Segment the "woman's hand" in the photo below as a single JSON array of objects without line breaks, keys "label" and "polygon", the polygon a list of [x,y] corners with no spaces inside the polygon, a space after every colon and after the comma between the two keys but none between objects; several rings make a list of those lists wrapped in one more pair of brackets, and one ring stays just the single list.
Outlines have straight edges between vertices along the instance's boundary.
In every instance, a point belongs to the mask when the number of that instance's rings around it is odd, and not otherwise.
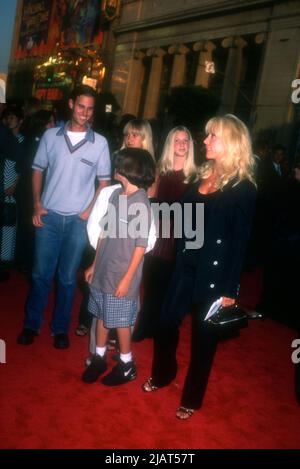
[{"label": "woman's hand", "polygon": [[129,290],[130,284],[130,279],[128,279],[125,275],[120,281],[116,288],[114,295],[115,296],[120,298],[126,296]]},{"label": "woman's hand", "polygon": [[227,297],[222,297],[222,306],[225,307],[232,306],[236,303],[236,299],[231,298]]},{"label": "woman's hand", "polygon": [[85,270],[84,275],[85,279],[89,284],[91,283],[93,278],[94,272],[95,267],[93,263],[90,267]]}]

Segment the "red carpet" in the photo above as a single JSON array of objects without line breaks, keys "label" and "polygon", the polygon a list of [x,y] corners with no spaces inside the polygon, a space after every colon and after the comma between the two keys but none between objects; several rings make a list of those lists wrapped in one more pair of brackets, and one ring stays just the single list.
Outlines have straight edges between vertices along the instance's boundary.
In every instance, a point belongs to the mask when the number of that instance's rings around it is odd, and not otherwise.
[{"label": "red carpet", "polygon": [[[53,348],[48,325],[51,302],[41,334],[32,346],[25,347],[16,344],[16,338],[22,327],[23,307],[28,287],[22,275],[14,273],[9,281],[0,285],[1,303],[0,326],[0,338],[6,341],[6,364],[0,364],[1,388],[0,448],[19,448],[157,448],[206,449],[225,448],[300,448],[300,409],[294,397],[293,366],[291,359],[291,343],[295,336],[294,331],[272,321],[252,322],[247,329],[242,330],[240,338],[220,343],[203,408],[187,422],[177,421],[173,413],[178,405],[189,353],[189,319],[183,325],[178,356],[180,370],[176,381],[169,387],[149,395],[142,393],[141,384],[149,376],[152,348],[150,339],[133,346],[138,368],[138,379],[128,384],[110,390],[100,384],[88,385],[81,382],[80,377],[87,352],[87,338],[76,337],[74,333],[75,321],[71,333],[71,348],[67,350],[57,350]],[[75,320],[81,298],[78,292],[74,309]]]}]

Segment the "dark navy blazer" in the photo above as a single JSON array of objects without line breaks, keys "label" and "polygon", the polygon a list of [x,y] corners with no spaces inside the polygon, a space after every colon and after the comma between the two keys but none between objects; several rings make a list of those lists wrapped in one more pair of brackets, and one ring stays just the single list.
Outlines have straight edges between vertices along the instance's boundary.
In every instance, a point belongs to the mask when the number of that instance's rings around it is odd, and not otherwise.
[{"label": "dark navy blazer", "polygon": [[[210,303],[221,296],[236,298],[239,292],[240,278],[254,213],[256,197],[256,188],[250,181],[244,180],[238,183],[234,181],[230,182],[221,190],[216,193],[210,203],[208,220],[204,220],[204,243],[202,247],[188,254],[193,258],[194,267],[187,266],[186,260],[185,239],[178,240],[176,264],[170,287],[166,295],[162,316],[177,316],[179,320],[185,314],[189,312],[191,303]],[[184,195],[181,203],[196,201],[199,183]]]}]

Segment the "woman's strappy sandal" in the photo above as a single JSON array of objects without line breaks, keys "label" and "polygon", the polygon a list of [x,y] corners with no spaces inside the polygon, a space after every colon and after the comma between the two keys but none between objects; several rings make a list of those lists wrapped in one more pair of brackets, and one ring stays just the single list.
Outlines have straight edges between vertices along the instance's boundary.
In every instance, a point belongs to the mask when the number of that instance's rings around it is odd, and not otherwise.
[{"label": "woman's strappy sandal", "polygon": [[176,412],[176,417],[181,420],[186,420],[190,418],[193,414],[194,413],[194,409],[190,409],[182,406],[178,408]]},{"label": "woman's strappy sandal", "polygon": [[79,324],[76,329],[75,332],[76,335],[79,336],[86,336],[89,332],[89,328],[82,324]]},{"label": "woman's strappy sandal", "polygon": [[158,387],[153,384],[151,376],[142,386],[143,391],[146,392],[152,392],[158,390]]}]

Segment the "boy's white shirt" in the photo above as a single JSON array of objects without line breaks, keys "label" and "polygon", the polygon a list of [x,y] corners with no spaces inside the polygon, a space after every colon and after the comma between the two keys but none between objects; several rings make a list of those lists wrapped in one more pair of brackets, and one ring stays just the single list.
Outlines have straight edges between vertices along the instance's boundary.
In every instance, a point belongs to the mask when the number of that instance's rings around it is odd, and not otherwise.
[{"label": "boy's white shirt", "polygon": [[[97,247],[98,240],[102,233],[102,230],[100,224],[101,219],[106,215],[108,208],[108,204],[110,197],[114,191],[122,187],[121,184],[114,184],[116,185],[108,186],[103,188],[98,196],[88,219],[87,226],[87,231],[90,244],[95,250]],[[152,250],[155,244],[157,236],[156,235],[156,230],[153,212],[151,211],[151,222],[148,239],[148,244],[146,249],[146,253]]]}]

